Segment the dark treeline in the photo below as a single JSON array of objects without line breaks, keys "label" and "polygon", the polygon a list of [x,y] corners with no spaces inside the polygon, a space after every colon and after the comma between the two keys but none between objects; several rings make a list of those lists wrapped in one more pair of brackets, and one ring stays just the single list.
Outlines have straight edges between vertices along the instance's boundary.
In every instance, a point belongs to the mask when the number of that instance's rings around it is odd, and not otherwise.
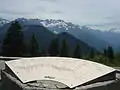
[{"label": "dark treeline", "polygon": [[120,55],[119,53],[115,54],[113,49],[112,46],[109,46],[102,51],[104,52],[97,52],[93,49],[87,50],[89,51],[85,54],[82,54],[81,52],[81,48],[79,44],[75,44],[77,45],[74,47],[73,46],[74,50],[72,55],[69,55],[69,50],[70,48],[68,46],[67,40],[64,39],[60,45],[59,41],[57,37],[52,40],[48,50],[47,52],[42,48],[40,46],[40,42],[38,42],[36,35],[33,33],[30,39],[30,43],[28,48],[28,45],[27,47],[24,40],[25,40],[21,25],[16,21],[12,23],[7,32],[2,44],[1,54],[2,56],[17,57],[29,57],[46,56],[52,56],[69,57],[80,58],[89,60],[104,64],[112,66],[120,66]]}]

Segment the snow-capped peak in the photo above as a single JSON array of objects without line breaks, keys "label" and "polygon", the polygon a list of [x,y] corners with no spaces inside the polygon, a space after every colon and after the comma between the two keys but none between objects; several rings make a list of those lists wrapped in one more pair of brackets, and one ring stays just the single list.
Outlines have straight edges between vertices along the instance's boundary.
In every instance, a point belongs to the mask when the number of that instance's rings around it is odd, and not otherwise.
[{"label": "snow-capped peak", "polygon": [[0,27],[7,23],[11,22],[10,21],[6,19],[0,18]]},{"label": "snow-capped peak", "polygon": [[109,31],[109,32],[114,33],[120,33],[120,28],[111,28]]},{"label": "snow-capped peak", "polygon": [[40,20],[40,23],[44,26],[48,28],[56,27],[61,28],[65,28],[67,30],[70,28],[74,28],[79,26],[73,24],[69,22],[66,22],[62,20],[57,20],[51,19],[47,19],[45,20]]},{"label": "snow-capped peak", "polygon": [[66,30],[66,31],[70,29],[79,28],[79,30],[81,26],[73,24],[70,22],[66,22],[63,20],[57,19],[59,20],[51,19],[42,19],[44,20],[40,19],[27,19],[23,18],[19,18],[15,20],[19,21],[22,25],[40,25],[41,27],[41,25],[49,29],[53,28],[51,29],[55,28],[62,29]]},{"label": "snow-capped peak", "polygon": [[23,18],[18,18],[14,21],[23,22],[27,21],[27,19]]}]

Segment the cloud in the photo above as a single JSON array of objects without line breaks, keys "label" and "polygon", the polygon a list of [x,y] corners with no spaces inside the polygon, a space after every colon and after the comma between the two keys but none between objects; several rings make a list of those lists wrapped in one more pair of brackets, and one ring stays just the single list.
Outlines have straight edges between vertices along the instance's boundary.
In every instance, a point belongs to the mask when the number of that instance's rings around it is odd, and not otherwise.
[{"label": "cloud", "polygon": [[35,8],[36,12],[48,12],[48,9],[46,7],[42,6],[38,6]]},{"label": "cloud", "polygon": [[87,24],[87,26],[94,26],[98,27],[111,26],[120,26],[120,22],[107,22],[109,23],[105,23],[93,24]]},{"label": "cloud", "polygon": [[39,1],[51,2],[57,2],[59,0],[41,0]]},{"label": "cloud", "polygon": [[25,15],[34,14],[31,12],[25,12],[27,11],[23,12],[14,10],[0,10],[0,13],[2,14],[6,14],[10,15],[8,14],[13,15]]},{"label": "cloud", "polygon": [[115,19],[115,17],[109,16],[104,18],[107,20],[111,20]]},{"label": "cloud", "polygon": [[11,20],[22,17],[27,18],[35,16],[34,15],[34,13],[29,11],[21,11],[17,10],[19,11],[14,10],[10,10],[6,9],[2,10],[4,9],[0,9],[0,17],[5,18]]},{"label": "cloud", "polygon": [[32,17],[30,16],[37,18],[41,17],[46,18],[53,18],[58,19],[60,18],[65,20],[68,21],[81,25],[87,25],[99,27],[115,26],[117,27],[119,26],[120,28],[120,4],[119,6],[120,0],[0,0],[1,1],[0,6],[0,16],[3,17],[9,17],[9,16],[14,18],[23,16],[30,18]]},{"label": "cloud", "polygon": [[54,10],[56,11],[51,11],[51,13],[56,14],[63,14],[63,12],[58,10]]}]

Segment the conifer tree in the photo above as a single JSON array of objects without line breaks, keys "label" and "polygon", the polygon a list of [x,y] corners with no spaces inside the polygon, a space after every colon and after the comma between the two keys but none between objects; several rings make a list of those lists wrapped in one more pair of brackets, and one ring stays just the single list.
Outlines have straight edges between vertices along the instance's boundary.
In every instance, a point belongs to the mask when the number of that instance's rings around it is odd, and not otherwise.
[{"label": "conifer tree", "polygon": [[107,49],[107,57],[111,60],[112,60],[116,57],[114,57],[114,52],[112,46],[109,46]]},{"label": "conifer tree", "polygon": [[2,44],[2,52],[1,52],[3,56],[22,56],[23,55],[25,51],[24,36],[23,34],[21,24],[20,26],[19,22],[15,21],[13,22],[12,23],[7,32]]},{"label": "conifer tree", "polygon": [[108,50],[104,49],[104,54],[105,58],[107,55],[107,51]]},{"label": "conifer tree", "polygon": [[92,59],[94,58],[95,54],[94,50],[92,49],[90,49],[89,54],[89,58]]},{"label": "conifer tree", "polygon": [[39,44],[35,35],[36,34],[32,34],[31,42],[30,46],[31,44],[30,52],[32,57],[33,56],[38,56],[39,52]]},{"label": "conifer tree", "polygon": [[49,54],[52,56],[57,56],[59,53],[59,43],[58,38],[56,38],[52,40],[51,43],[50,47],[49,48]]},{"label": "conifer tree", "polygon": [[66,40],[64,39],[62,43],[61,49],[60,52],[60,56],[63,57],[68,57],[68,48]]},{"label": "conifer tree", "polygon": [[81,58],[81,56],[80,47],[78,43],[75,48],[74,55],[75,58]]}]

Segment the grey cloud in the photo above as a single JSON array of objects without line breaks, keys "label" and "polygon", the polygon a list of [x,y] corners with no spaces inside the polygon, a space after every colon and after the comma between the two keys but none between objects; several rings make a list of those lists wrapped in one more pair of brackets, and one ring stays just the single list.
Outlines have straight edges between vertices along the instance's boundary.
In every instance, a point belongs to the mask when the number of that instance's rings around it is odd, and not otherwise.
[{"label": "grey cloud", "polygon": [[88,26],[101,27],[120,27],[120,22],[108,22],[110,23],[105,23],[93,24],[89,24],[86,26]]},{"label": "grey cloud", "polygon": [[42,1],[53,2],[57,2],[59,0],[39,0]]},{"label": "grey cloud", "polygon": [[48,11],[46,7],[40,6],[39,6],[35,8],[37,9],[37,10],[45,12]]},{"label": "grey cloud", "polygon": [[120,16],[114,15],[116,16],[109,16],[104,18],[105,20],[112,21],[119,21],[120,20]]},{"label": "grey cloud", "polygon": [[107,20],[113,20],[115,18],[113,17],[109,16],[104,18]]},{"label": "grey cloud", "polygon": [[59,10],[50,9],[45,7],[46,6],[39,6],[35,8],[37,9],[37,11],[48,13],[55,14],[63,14],[63,12]]},{"label": "grey cloud", "polygon": [[63,14],[63,12],[58,10],[54,10],[56,11],[51,11],[51,13],[58,14]]},{"label": "grey cloud", "polygon": [[2,14],[6,14],[10,15],[8,14],[13,15],[25,15],[34,14],[31,12],[24,12],[12,10],[0,10],[0,13]]},{"label": "grey cloud", "polygon": [[90,26],[102,27],[107,26],[120,26],[120,17],[117,15],[113,16],[111,16],[103,17],[102,22],[94,24],[87,24]]}]

